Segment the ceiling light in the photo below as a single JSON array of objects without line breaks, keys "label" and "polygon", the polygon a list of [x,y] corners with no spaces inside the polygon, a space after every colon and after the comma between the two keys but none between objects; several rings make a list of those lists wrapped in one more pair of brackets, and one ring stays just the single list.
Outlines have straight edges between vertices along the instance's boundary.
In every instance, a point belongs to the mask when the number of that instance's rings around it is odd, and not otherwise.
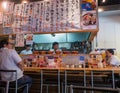
[{"label": "ceiling light", "polygon": [[47,2],[50,0],[43,0]]},{"label": "ceiling light", "polygon": [[23,0],[22,3],[28,3],[28,0]]},{"label": "ceiling light", "polygon": [[3,1],[2,5],[3,9],[5,9],[6,11],[7,7],[8,1]]},{"label": "ceiling light", "polygon": [[102,0],[102,3],[105,3],[106,1],[107,0]]}]

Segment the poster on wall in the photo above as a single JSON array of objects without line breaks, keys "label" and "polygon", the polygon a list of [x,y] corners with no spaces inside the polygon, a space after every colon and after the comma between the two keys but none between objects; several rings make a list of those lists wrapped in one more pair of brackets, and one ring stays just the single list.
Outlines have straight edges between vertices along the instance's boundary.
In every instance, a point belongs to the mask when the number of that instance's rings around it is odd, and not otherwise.
[{"label": "poster on wall", "polygon": [[33,34],[27,34],[26,37],[26,46],[27,44],[32,45],[33,43]]},{"label": "poster on wall", "polygon": [[82,0],[82,11],[91,11],[96,10],[96,4],[97,6],[96,0]]},{"label": "poster on wall", "polygon": [[82,20],[81,25],[82,23],[82,29],[96,29],[97,27],[97,16],[96,11],[85,11],[87,12],[83,12],[82,15]]},{"label": "poster on wall", "polygon": [[22,33],[17,33],[16,35],[16,39],[15,46],[18,47],[24,47],[24,34]]},{"label": "poster on wall", "polygon": [[81,18],[82,16],[81,21],[81,25],[83,30],[86,29],[97,29],[97,9],[96,8],[97,4],[96,0],[82,0],[82,5],[81,3],[82,8],[82,12],[81,16],[82,14]]}]

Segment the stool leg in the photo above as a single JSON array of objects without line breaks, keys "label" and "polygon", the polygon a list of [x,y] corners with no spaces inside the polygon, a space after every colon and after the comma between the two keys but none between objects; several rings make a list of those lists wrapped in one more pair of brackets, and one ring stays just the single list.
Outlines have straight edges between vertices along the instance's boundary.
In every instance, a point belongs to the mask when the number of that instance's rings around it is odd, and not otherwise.
[{"label": "stool leg", "polygon": [[5,88],[2,88],[2,93],[5,93]]},{"label": "stool leg", "polygon": [[70,93],[73,93],[72,85],[70,85]]},{"label": "stool leg", "polygon": [[9,87],[9,81],[7,81],[6,89],[6,93],[8,93]]},{"label": "stool leg", "polygon": [[41,93],[42,93],[43,81],[43,73],[41,69]]},{"label": "stool leg", "polygon": [[63,86],[64,86],[62,82],[61,86],[62,85],[62,93],[64,93],[64,87]]},{"label": "stool leg", "polygon": [[26,85],[27,87],[27,93],[28,93],[28,84]]},{"label": "stool leg", "polygon": [[65,93],[67,93],[66,90],[67,92],[66,88],[67,90],[67,72],[65,70]]},{"label": "stool leg", "polygon": [[46,92],[48,93],[48,85],[45,87],[47,87],[47,91]]},{"label": "stool leg", "polygon": [[60,93],[60,72],[58,70],[58,93]]}]

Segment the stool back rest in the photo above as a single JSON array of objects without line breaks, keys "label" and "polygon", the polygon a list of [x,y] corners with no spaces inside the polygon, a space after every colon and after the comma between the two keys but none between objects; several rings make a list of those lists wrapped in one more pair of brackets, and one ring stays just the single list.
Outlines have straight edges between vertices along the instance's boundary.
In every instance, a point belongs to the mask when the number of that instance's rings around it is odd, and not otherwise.
[{"label": "stool back rest", "polygon": [[112,78],[112,84],[113,88],[115,88],[115,84],[114,75],[114,71],[112,70],[105,70],[103,71],[99,70],[101,71],[97,70],[91,70],[91,78],[92,88],[94,85],[94,75],[96,74],[100,74],[104,76],[107,75],[107,76]]},{"label": "stool back rest", "polygon": [[[41,78],[44,79],[46,79],[49,80],[47,79],[51,80],[56,79],[54,80],[59,80],[60,78],[60,71],[56,69],[45,69],[41,70]],[[54,77],[54,78],[53,79],[53,77]],[[45,80],[43,80],[43,81],[44,81]]]},{"label": "stool back rest", "polygon": [[66,82],[70,79],[72,79],[74,81],[78,81],[78,83],[83,83],[83,86],[86,86],[86,74],[85,70],[65,70],[65,76]]}]

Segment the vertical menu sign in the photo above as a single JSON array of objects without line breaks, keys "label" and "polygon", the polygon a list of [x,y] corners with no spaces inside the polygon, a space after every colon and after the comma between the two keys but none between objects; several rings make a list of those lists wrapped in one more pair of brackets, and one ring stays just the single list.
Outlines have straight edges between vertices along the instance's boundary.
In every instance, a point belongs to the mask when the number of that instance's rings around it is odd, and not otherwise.
[{"label": "vertical menu sign", "polygon": [[51,3],[50,1],[45,1],[45,6],[44,13],[45,11],[44,18],[44,32],[50,32],[51,31],[50,26],[50,21],[51,23],[50,18],[51,20],[50,13],[51,15],[50,11]]},{"label": "vertical menu sign", "polygon": [[69,30],[72,30],[70,31],[75,30],[80,30],[80,0],[69,0],[69,9],[68,13],[69,17],[68,19],[69,23]]},{"label": "vertical menu sign", "polygon": [[33,13],[34,3],[27,3],[25,4],[24,5],[24,10],[23,14],[24,18],[23,23],[24,23],[25,29],[22,30],[24,31],[29,32],[33,32],[36,31],[32,29],[32,26],[33,22],[32,24],[33,20],[33,15],[34,11]]},{"label": "vertical menu sign", "polygon": [[13,19],[13,13],[14,9],[13,11],[14,3],[15,2],[8,2],[6,6],[7,8],[4,13],[3,16],[3,27],[10,27],[12,25]]},{"label": "vertical menu sign", "polygon": [[[15,7],[14,12],[14,16],[13,29],[14,33],[20,33],[21,31],[22,25],[21,21],[22,23],[23,11],[22,13],[23,7],[23,5],[21,4],[16,4]],[[23,25],[24,27],[24,24]]]},{"label": "vertical menu sign", "polygon": [[43,26],[44,22],[43,24],[44,20],[43,22],[44,18],[44,2],[42,1],[37,1],[39,2],[35,2],[34,5],[34,12],[33,19],[33,23],[32,27],[34,32],[42,32],[43,30]]}]

